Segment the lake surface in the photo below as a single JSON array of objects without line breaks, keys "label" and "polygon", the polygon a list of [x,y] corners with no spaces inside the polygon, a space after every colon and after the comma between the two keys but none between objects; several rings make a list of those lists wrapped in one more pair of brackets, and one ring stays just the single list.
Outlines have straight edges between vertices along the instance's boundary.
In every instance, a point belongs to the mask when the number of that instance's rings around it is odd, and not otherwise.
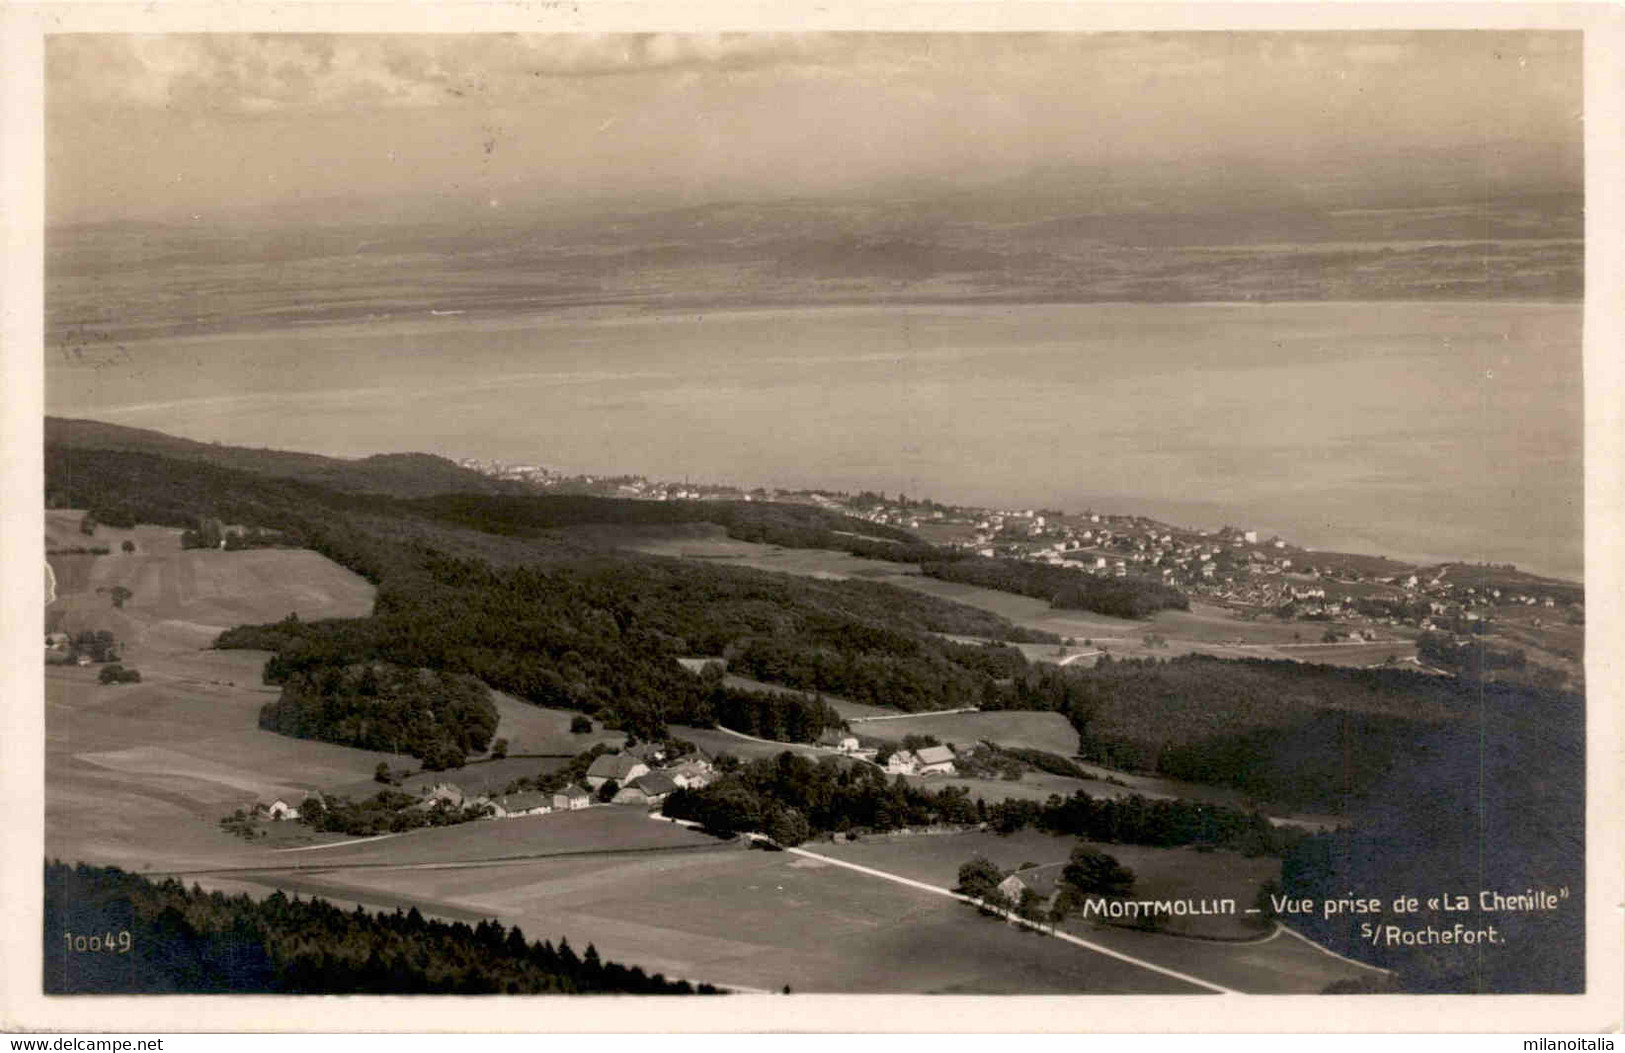
[{"label": "lake surface", "polygon": [[1499,303],[1073,305],[821,308],[670,314],[593,312],[430,315],[426,305],[379,320],[128,343],[124,354],[89,365],[47,361],[47,412],[157,429],[197,439],[348,455],[407,450],[538,463],[563,470],[756,485],[885,490],[953,502],[1145,513],[1193,527],[1232,525],[1278,533],[1300,544],[1413,558],[1487,560],[1578,579],[1583,571],[1583,392],[1580,305]]}]

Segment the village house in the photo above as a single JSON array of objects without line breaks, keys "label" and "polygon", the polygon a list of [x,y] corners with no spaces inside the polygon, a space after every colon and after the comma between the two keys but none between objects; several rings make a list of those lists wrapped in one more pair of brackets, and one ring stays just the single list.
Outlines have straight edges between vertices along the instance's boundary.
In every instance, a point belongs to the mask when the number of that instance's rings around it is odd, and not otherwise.
[{"label": "village house", "polygon": [[1023,894],[1029,887],[1015,874],[1011,874],[1003,879],[997,887],[997,891],[1009,899],[1011,904],[1016,905],[1020,903]]},{"label": "village house", "polygon": [[576,785],[572,785],[564,790],[553,795],[553,809],[559,811],[575,810],[588,807],[591,802],[591,796],[587,791]]},{"label": "village house", "polygon": [[593,761],[587,772],[586,781],[591,789],[596,790],[602,787],[607,781],[613,780],[623,786],[634,779],[649,772],[648,765],[630,753],[601,755]]},{"label": "village house", "polygon": [[678,788],[676,782],[665,772],[653,772],[639,777],[628,786],[619,791],[613,800],[614,804],[659,804]]},{"label": "village house", "polygon": [[897,750],[886,762],[885,770],[890,774],[912,775],[917,773],[918,763],[916,755],[910,751],[904,750]]},{"label": "village house", "polygon": [[947,746],[934,746],[921,749],[915,754],[918,766],[917,773],[922,775],[941,774],[952,775],[956,773],[953,750]]},{"label": "village house", "polygon": [[301,814],[298,809],[290,805],[280,797],[267,802],[263,800],[256,802],[253,811],[255,818],[259,818],[278,821],[297,820]]},{"label": "village house", "polygon": [[835,729],[825,729],[820,735],[817,741],[817,745],[838,749],[845,753],[853,753],[859,749],[859,742],[856,737],[848,733]]},{"label": "village house", "polygon": [[496,818],[510,818],[530,815],[549,814],[552,810],[552,799],[550,795],[540,792],[533,791],[511,794],[491,802],[496,811]]},{"label": "village house", "polygon": [[666,772],[679,788],[699,788],[709,784],[714,779],[714,773],[709,763],[703,760],[691,759],[683,762]]}]

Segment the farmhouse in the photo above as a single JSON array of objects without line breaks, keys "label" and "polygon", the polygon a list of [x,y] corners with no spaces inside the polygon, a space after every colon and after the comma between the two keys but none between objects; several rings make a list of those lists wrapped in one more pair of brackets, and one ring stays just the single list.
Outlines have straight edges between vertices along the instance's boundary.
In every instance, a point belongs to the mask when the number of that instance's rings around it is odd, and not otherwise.
[{"label": "farmhouse", "polygon": [[709,784],[715,776],[711,767],[705,760],[687,760],[666,772],[676,785],[683,788],[699,788]]},{"label": "farmhouse", "polygon": [[676,783],[666,772],[653,772],[635,780],[634,785],[644,793],[651,803],[659,803],[678,788]]},{"label": "farmhouse", "polygon": [[508,795],[493,802],[497,818],[509,818],[529,815],[546,814],[552,811],[552,796],[539,792],[526,792]]},{"label": "farmhouse", "polygon": [[553,809],[558,810],[574,810],[588,807],[591,802],[591,795],[580,787],[573,785],[562,791],[553,795]]},{"label": "farmhouse", "polygon": [[898,774],[907,775],[916,774],[918,769],[918,760],[913,752],[905,750],[898,750],[888,759],[885,770],[890,774]]},{"label": "farmhouse", "polygon": [[997,887],[998,891],[1005,896],[1014,904],[1019,904],[1023,893],[1029,888],[1018,875],[1012,874],[1003,879]]},{"label": "farmhouse", "polygon": [[624,754],[604,754],[595,759],[587,771],[586,781],[591,789],[596,790],[612,779],[623,786],[631,781],[649,772],[649,767],[635,756]]},{"label": "farmhouse", "polygon": [[854,736],[835,729],[827,729],[820,734],[817,741],[818,745],[838,749],[846,753],[855,752],[859,747],[859,740]]},{"label": "farmhouse", "polygon": [[951,748],[946,746],[934,746],[921,749],[916,755],[917,761],[917,773],[922,775],[939,774],[954,775],[956,771],[953,761],[954,754]]},{"label": "farmhouse", "polygon": [[298,809],[290,805],[284,800],[279,797],[268,802],[260,801],[256,803],[253,810],[256,818],[262,818],[280,821],[298,819],[300,814]]}]

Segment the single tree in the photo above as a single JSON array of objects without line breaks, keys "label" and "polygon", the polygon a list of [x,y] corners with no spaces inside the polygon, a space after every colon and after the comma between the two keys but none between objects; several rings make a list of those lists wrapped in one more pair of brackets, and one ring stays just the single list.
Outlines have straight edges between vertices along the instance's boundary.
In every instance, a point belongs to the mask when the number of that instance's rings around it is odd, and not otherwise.
[{"label": "single tree", "polygon": [[620,786],[617,780],[613,779],[609,779],[600,786],[597,795],[599,800],[606,803],[611,802],[616,795],[620,790]]},{"label": "single tree", "polygon": [[1133,871],[1121,865],[1114,857],[1086,845],[1079,845],[1072,853],[1068,863],[1062,873],[1062,881],[1079,893],[1113,896],[1126,896],[1131,892],[1135,879]]},{"label": "single tree", "polygon": [[113,586],[109,592],[110,597],[115,608],[122,609],[126,601],[134,595],[127,587],[121,586]]},{"label": "single tree", "polygon": [[131,553],[135,552],[135,545],[133,541],[127,539],[122,542],[121,548],[124,553]]},{"label": "single tree", "polygon": [[491,757],[498,760],[503,759],[507,756],[509,745],[507,738],[498,738],[493,744],[491,748]]},{"label": "single tree", "polygon": [[593,723],[589,718],[583,715],[577,715],[572,720],[570,726],[570,732],[573,734],[587,734],[593,732]]},{"label": "single tree", "polygon": [[958,873],[958,882],[954,891],[962,895],[981,900],[985,900],[989,894],[996,892],[999,884],[1003,879],[1003,875],[995,864],[984,856],[978,855],[960,866]]},{"label": "single tree", "polygon": [[391,771],[389,765],[385,762],[380,761],[376,767],[373,778],[377,782],[387,784],[391,783]]}]

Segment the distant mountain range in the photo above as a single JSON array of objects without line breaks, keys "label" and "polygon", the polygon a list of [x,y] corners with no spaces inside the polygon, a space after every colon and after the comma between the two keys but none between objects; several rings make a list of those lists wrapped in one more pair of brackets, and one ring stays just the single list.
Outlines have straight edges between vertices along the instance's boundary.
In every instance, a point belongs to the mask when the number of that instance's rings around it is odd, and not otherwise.
[{"label": "distant mountain range", "polygon": [[1578,192],[1510,193],[1487,180],[1477,188],[1424,180],[1404,199],[1341,190],[1331,175],[1314,184],[1150,174],[1137,182],[1103,170],[1042,170],[996,185],[900,185],[869,197],[708,203],[683,207],[640,207],[635,201],[557,209],[522,205],[401,218],[365,208],[332,222],[266,215],[209,223],[118,223],[54,227],[47,236],[47,315],[54,341],[90,330],[119,339],[376,319],[436,311],[513,312],[610,305],[649,308],[888,303],[1479,300],[1578,300],[1583,294],[1583,196]]}]

